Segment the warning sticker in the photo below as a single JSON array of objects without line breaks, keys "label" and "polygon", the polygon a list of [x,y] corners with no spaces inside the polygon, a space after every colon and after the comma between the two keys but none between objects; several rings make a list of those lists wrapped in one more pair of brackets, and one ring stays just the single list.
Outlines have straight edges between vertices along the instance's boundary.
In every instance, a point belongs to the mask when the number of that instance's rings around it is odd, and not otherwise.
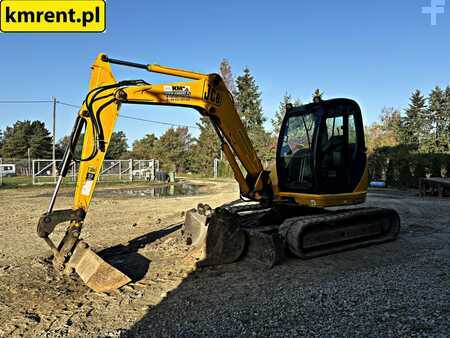
[{"label": "warning sticker", "polygon": [[85,196],[89,196],[91,192],[93,185],[95,177],[96,168],[94,167],[90,167],[88,168],[88,172],[86,175],[86,179],[85,183],[84,183],[81,191],[81,195]]}]

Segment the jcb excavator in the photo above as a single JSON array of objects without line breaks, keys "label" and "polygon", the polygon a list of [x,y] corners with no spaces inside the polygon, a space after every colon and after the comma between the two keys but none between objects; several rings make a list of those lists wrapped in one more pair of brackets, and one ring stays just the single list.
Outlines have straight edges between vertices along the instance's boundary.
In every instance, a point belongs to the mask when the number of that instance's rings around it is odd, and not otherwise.
[{"label": "jcb excavator", "polygon": [[[46,241],[53,253],[53,265],[58,270],[68,272],[75,270],[86,284],[95,291],[106,291],[118,288],[131,281],[127,276],[104,261],[81,238],[81,229],[90,204],[121,104],[136,104],[190,107],[209,118],[221,142],[222,149],[239,185],[241,199],[249,203],[225,205],[214,210],[203,204],[187,212],[182,234],[199,264],[210,265],[230,263],[247,256],[269,267],[281,261],[286,251],[300,258],[309,258],[396,239],[401,222],[395,210],[376,208],[351,208],[331,210],[327,207],[358,205],[366,201],[368,174],[362,117],[358,103],[348,99],[323,100],[317,95],[313,103],[295,107],[288,105],[279,136],[276,157],[276,168],[265,171],[237,111],[232,97],[221,77],[216,74],[204,74],[152,64],[141,64],[113,59],[101,53],[93,64],[88,92],[77,117],[59,171],[58,181],[47,212],[40,217],[37,234]],[[139,68],[152,72],[190,79],[186,81],[164,84],[150,84],[142,80],[115,81],[110,64]],[[72,210],[53,210],[58,191],[72,161],[79,161],[80,165]],[[65,235],[57,247],[49,237],[57,225],[69,221]],[[75,147],[83,130],[85,131],[81,158],[75,158]]]}]

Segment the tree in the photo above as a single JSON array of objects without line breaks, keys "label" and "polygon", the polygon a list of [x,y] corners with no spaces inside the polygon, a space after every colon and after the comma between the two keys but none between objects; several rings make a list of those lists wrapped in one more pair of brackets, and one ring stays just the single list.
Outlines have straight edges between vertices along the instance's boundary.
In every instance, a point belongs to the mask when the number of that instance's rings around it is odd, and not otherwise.
[{"label": "tree", "polygon": [[438,157],[440,156],[433,156],[431,160],[431,176],[434,177],[442,177],[442,176],[441,169],[442,171],[441,159]]},{"label": "tree", "polygon": [[3,157],[2,153],[3,143],[4,143],[3,140],[4,142],[3,137],[3,133],[1,129],[0,132],[0,157]]},{"label": "tree", "polygon": [[128,146],[127,141],[126,135],[123,131],[119,131],[117,132],[113,132],[109,143],[105,158],[108,159],[120,159],[123,155],[127,153]]},{"label": "tree", "polygon": [[415,185],[417,187],[419,187],[419,182],[420,178],[424,178],[426,175],[426,167],[423,159],[421,158],[423,157],[419,157],[416,164],[414,171],[414,175]]},{"label": "tree", "polygon": [[249,68],[244,68],[244,74],[238,77],[236,81],[237,91],[236,99],[240,115],[247,130],[251,133],[261,129],[265,120],[262,113],[261,98],[261,94],[253,76],[251,74]]},{"label": "tree", "polygon": [[2,156],[9,158],[26,158],[28,155],[28,149],[30,149],[30,156],[36,158],[49,158],[52,153],[52,140],[49,132],[46,128],[44,123],[37,120],[32,122],[28,120],[24,121],[18,121],[11,127],[7,127],[4,134],[4,139],[2,149]]},{"label": "tree", "polygon": [[152,133],[153,134],[148,134],[143,137],[142,139],[136,140],[133,144],[132,150],[130,154],[131,157],[137,159],[151,159],[155,158],[155,146],[157,139],[157,137]]},{"label": "tree", "polygon": [[229,91],[234,95],[236,94],[236,88],[234,84],[234,80],[230,63],[227,59],[223,59],[220,64],[220,73]]},{"label": "tree", "polygon": [[193,140],[187,127],[179,127],[175,129],[173,128],[168,129],[155,143],[155,156],[160,162],[161,169],[168,171],[185,172],[190,168],[191,154],[190,152]]},{"label": "tree", "polygon": [[[69,136],[64,136],[56,145],[56,157],[58,158],[62,158],[67,147],[69,143]],[[84,140],[84,133],[81,133],[79,137],[77,145],[76,144],[74,155],[75,155],[75,159],[80,159],[81,157],[82,148]]]},{"label": "tree", "polygon": [[386,176],[386,183],[388,187],[396,186],[397,185],[396,172],[395,174],[396,169],[394,164],[394,160],[393,159],[389,159],[389,162],[387,167]]},{"label": "tree", "polygon": [[405,188],[409,188],[413,187],[414,184],[412,175],[409,161],[407,159],[403,158],[399,161],[399,182],[401,187]]},{"label": "tree", "polygon": [[426,101],[420,90],[416,90],[410,97],[410,102],[408,107],[405,111],[406,115],[402,120],[402,126],[401,141],[402,143],[414,145],[417,148],[426,135],[426,131],[422,129],[424,127],[423,120],[426,113]]},{"label": "tree", "polygon": [[211,175],[213,171],[213,162],[215,158],[221,158],[221,148],[220,141],[208,117],[201,117],[200,122],[201,123],[196,123],[200,130],[200,134],[198,138],[195,143],[192,147],[192,154],[191,161],[192,169],[196,172],[201,173],[205,175]]},{"label": "tree", "polygon": [[445,98],[444,93],[440,87],[436,86],[429,95],[428,100],[428,107],[424,121],[423,128],[426,136],[422,145],[421,146],[421,151],[427,153],[441,153],[447,150],[446,138],[445,132],[447,129],[445,113],[446,109]]},{"label": "tree", "polygon": [[274,119],[271,120],[272,125],[273,129],[273,133],[275,137],[278,137],[280,130],[281,125],[286,112],[286,105],[289,104],[293,104],[293,106],[298,106],[302,105],[301,101],[298,99],[293,102],[292,99],[291,95],[290,95],[286,92],[283,97],[282,101],[280,102],[278,110],[276,112]]},{"label": "tree", "polygon": [[243,75],[239,76],[236,80],[237,91],[236,96],[236,102],[239,114],[250,138],[259,156],[263,160],[270,160],[274,157],[273,144],[273,139],[270,134],[265,131],[263,124],[265,121],[262,111],[261,100],[261,94],[254,78],[251,74],[249,69],[245,67]]},{"label": "tree", "polygon": [[373,153],[376,149],[384,147],[392,147],[396,146],[400,143],[401,125],[401,118],[399,110],[391,107],[384,107],[380,116],[381,123],[375,123],[365,129],[366,141],[367,148],[369,153]]},{"label": "tree", "polygon": [[447,152],[450,152],[450,86],[447,86],[444,93],[444,117],[445,121],[444,125],[445,127],[443,132],[444,136],[444,138],[442,141],[445,146]]},{"label": "tree", "polygon": [[321,92],[319,88],[315,90],[313,96],[313,102],[319,102],[323,100],[323,92]]}]

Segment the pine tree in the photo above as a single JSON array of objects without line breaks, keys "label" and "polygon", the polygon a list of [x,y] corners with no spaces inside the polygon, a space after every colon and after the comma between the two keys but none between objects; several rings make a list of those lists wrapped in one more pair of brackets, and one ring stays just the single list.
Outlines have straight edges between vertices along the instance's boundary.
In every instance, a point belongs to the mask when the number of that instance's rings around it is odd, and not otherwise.
[{"label": "pine tree", "polygon": [[30,132],[31,136],[29,142],[30,153],[32,157],[41,158],[47,158],[51,157],[52,153],[52,138],[49,132],[46,128],[44,122],[38,121],[33,121],[30,127],[31,131]]},{"label": "pine tree", "polygon": [[445,141],[446,137],[445,132],[447,128],[445,114],[445,100],[444,93],[440,87],[436,86],[429,95],[428,102],[428,108],[426,116],[424,120],[425,124],[424,128],[427,137],[421,150],[427,153],[440,153],[446,150]]},{"label": "pine tree", "polygon": [[0,158],[4,156],[1,154],[3,154],[2,150],[4,141],[3,138],[3,133],[1,129],[0,132]]},{"label": "pine tree", "polygon": [[234,80],[230,63],[227,59],[223,59],[220,64],[220,73],[229,91],[234,95],[236,94],[236,89],[234,84]]},{"label": "pine tree", "polygon": [[445,121],[444,123],[445,127],[444,132],[444,138],[442,142],[445,146],[447,152],[450,153],[450,86],[447,86],[444,93],[444,117]]},{"label": "pine tree", "polygon": [[293,104],[294,106],[298,106],[302,105],[301,101],[298,99],[294,101],[296,102],[292,102],[292,97],[286,92],[283,97],[282,101],[280,102],[278,110],[276,111],[274,119],[271,120],[272,125],[273,129],[273,133],[275,137],[278,137],[280,130],[281,125],[286,112],[286,105],[289,104]]},{"label": "pine tree", "polygon": [[426,132],[422,130],[423,126],[423,119],[425,114],[426,106],[426,101],[420,90],[416,90],[410,97],[410,102],[408,107],[405,111],[406,115],[402,120],[402,124],[401,143],[412,145],[417,148],[426,134]]},{"label": "pine tree", "polygon": [[251,74],[249,68],[244,68],[244,74],[238,77],[236,81],[237,90],[236,97],[236,102],[240,116],[250,138],[259,156],[262,160],[271,161],[274,157],[274,140],[269,133],[265,132],[263,124],[265,121],[262,111],[261,100],[261,94],[254,78]]},{"label": "pine tree", "polygon": [[52,140],[49,132],[46,128],[44,123],[40,121],[32,121],[27,120],[25,121],[18,121],[11,127],[6,127],[2,149],[3,156],[7,158],[26,158],[28,155],[28,149],[30,149],[30,155],[34,158],[49,158],[52,151]]},{"label": "pine tree", "polygon": [[236,81],[237,91],[236,99],[242,121],[250,134],[261,130],[265,119],[262,113],[261,98],[261,94],[253,76],[251,74],[249,68],[244,68],[244,74],[238,77]]}]

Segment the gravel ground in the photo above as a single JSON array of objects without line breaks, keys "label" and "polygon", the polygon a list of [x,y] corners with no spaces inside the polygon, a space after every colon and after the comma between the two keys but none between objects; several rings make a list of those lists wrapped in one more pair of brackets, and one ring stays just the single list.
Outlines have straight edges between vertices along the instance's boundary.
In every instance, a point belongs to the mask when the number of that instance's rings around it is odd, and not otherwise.
[{"label": "gravel ground", "polygon": [[[83,234],[85,239],[98,250],[106,249],[123,261],[128,273],[136,276],[134,282],[112,293],[98,294],[85,287],[76,276],[63,278],[55,274],[48,262],[49,249],[35,235],[36,220],[48,204],[50,188],[40,189],[0,191],[0,239],[0,337],[121,337],[261,336],[382,337],[450,337],[450,199],[418,198],[413,192],[370,191],[367,206],[394,207],[401,216],[402,228],[398,241],[305,261],[289,257],[284,263],[266,271],[257,270],[245,261],[224,266],[194,270],[195,261],[188,254],[180,236],[179,224],[182,220],[182,212],[203,201],[217,206],[236,199],[237,185],[229,182],[203,182],[202,195],[189,197],[149,198],[97,195],[89,214]],[[70,205],[70,191],[64,191],[57,208]],[[15,208],[10,208],[8,201],[13,201]],[[55,235],[62,235],[62,229],[58,229]],[[119,255],[125,249],[127,255]]]},{"label": "gravel ground", "polygon": [[450,337],[450,253],[449,236],[450,214],[449,201],[430,198],[420,199],[406,193],[372,192],[368,204],[375,206],[389,206],[397,209],[402,218],[403,226],[399,239],[395,242],[306,261],[300,261],[293,258],[269,271],[253,271],[243,263],[197,271],[123,336],[185,336],[261,336],[382,337]]}]

